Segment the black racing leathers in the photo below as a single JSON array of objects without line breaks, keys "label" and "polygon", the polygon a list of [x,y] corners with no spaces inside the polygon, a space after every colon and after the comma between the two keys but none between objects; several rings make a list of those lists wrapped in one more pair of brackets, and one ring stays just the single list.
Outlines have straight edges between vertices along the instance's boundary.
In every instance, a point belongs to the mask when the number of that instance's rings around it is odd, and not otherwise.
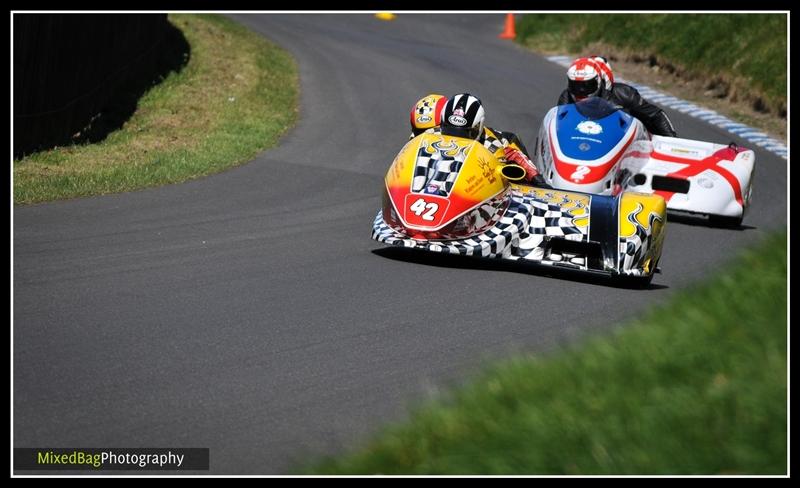
[{"label": "black racing leathers", "polygon": [[[677,136],[675,129],[664,111],[657,106],[645,100],[635,88],[623,83],[614,83],[610,91],[606,91],[600,95],[610,102],[620,106],[628,113],[642,122],[648,131],[652,134],[673,137]],[[575,103],[575,99],[569,91],[565,89],[561,94],[558,100],[558,105]]]}]

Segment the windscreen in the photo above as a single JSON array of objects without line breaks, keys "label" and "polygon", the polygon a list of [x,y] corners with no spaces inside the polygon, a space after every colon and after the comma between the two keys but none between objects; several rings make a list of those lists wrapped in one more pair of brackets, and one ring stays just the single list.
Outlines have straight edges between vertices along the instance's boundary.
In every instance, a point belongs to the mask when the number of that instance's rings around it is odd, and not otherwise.
[{"label": "windscreen", "polygon": [[622,108],[600,97],[591,97],[575,103],[576,110],[583,116],[590,120],[598,120],[604,118]]}]

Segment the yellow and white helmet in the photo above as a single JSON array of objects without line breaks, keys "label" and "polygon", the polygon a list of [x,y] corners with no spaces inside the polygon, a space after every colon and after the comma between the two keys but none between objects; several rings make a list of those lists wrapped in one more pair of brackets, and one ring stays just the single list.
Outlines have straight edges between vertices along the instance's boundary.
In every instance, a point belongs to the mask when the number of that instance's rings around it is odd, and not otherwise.
[{"label": "yellow and white helmet", "polygon": [[430,94],[418,100],[412,108],[410,115],[410,121],[413,135],[417,135],[431,128],[438,127],[441,123],[441,113],[447,101],[445,96],[437,94]]}]

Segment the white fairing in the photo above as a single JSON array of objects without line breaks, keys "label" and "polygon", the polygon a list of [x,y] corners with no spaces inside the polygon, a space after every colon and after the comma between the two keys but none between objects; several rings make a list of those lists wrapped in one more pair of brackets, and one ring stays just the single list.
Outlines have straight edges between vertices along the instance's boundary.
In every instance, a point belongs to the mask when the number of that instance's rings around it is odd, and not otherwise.
[{"label": "white fairing", "polygon": [[550,146],[548,139],[548,128],[552,122],[559,107],[554,107],[547,112],[539,129],[536,141],[536,147],[534,150],[534,164],[547,183],[555,187],[552,183],[553,173],[554,173],[552,157]]},{"label": "white fairing", "polygon": [[620,162],[624,158],[619,155],[628,151],[633,141],[648,139],[648,135],[640,121],[633,119],[624,136],[614,148],[602,157],[592,160],[580,160],[567,156],[561,149],[555,132],[558,107],[554,107],[546,115],[539,131],[534,157],[534,163],[546,182],[555,188],[597,194],[609,195],[617,193],[619,189],[616,185],[620,179]]},{"label": "white fairing", "polygon": [[736,218],[741,218],[750,202],[755,156],[752,150],[741,148],[730,148],[725,145],[670,137],[652,136],[652,141],[636,141],[621,161],[621,169],[630,171],[626,189],[662,195],[667,202],[668,210]]}]

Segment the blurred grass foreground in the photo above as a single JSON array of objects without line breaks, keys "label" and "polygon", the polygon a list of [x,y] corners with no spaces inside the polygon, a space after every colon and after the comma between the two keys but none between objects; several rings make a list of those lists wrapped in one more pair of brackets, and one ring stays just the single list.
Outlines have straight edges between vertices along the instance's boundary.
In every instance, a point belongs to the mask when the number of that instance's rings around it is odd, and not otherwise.
[{"label": "blurred grass foreground", "polygon": [[361,451],[340,458],[324,460],[306,472],[322,474],[787,474],[787,233],[773,235],[749,251],[718,276],[677,293],[668,302],[610,334],[543,356],[521,357],[501,364],[441,400],[416,410],[408,424],[389,427]]}]

